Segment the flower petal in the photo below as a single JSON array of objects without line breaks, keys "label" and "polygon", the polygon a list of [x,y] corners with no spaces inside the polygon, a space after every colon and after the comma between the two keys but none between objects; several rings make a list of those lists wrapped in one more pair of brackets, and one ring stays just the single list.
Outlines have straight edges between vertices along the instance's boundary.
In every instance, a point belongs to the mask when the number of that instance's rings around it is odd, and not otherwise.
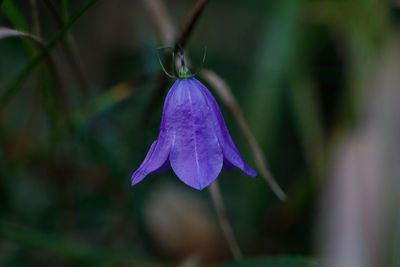
[{"label": "flower petal", "polygon": [[175,83],[171,88],[166,97],[163,110],[158,139],[151,145],[150,149],[143,162],[137,170],[133,173],[132,178],[132,186],[136,184],[145,178],[147,174],[157,172],[165,169],[168,165],[168,156],[170,151],[171,145],[171,132],[170,125],[171,125],[168,121],[169,112],[170,114],[174,104],[169,103],[172,96],[175,88],[177,87],[178,83]]},{"label": "flower petal", "polygon": [[171,167],[179,178],[185,183],[193,188],[201,190],[207,186],[216,179],[222,168],[223,162],[223,154],[217,138],[214,132],[213,125],[209,118],[213,113],[212,109],[207,103],[206,99],[192,79],[187,79],[181,81],[174,94],[173,100],[175,110],[173,114],[174,131],[172,139],[172,145],[170,155],[170,159]]},{"label": "flower petal", "polygon": [[148,168],[145,168],[149,165],[149,161],[153,162],[153,156],[155,148],[157,145],[157,140],[152,143],[152,144],[144,160],[137,170],[133,173],[131,180],[131,184],[132,186],[136,184],[145,178],[148,173],[149,173]]},{"label": "flower petal", "polygon": [[210,120],[213,120],[214,126],[215,131],[217,135],[225,158],[229,162],[239,168],[243,171],[250,176],[257,176],[257,172],[247,165],[247,163],[243,160],[230,135],[221,112],[216,101],[212,95],[209,91],[199,80],[193,79],[197,86],[202,92],[206,96],[208,103],[212,108],[214,115],[210,116]]}]

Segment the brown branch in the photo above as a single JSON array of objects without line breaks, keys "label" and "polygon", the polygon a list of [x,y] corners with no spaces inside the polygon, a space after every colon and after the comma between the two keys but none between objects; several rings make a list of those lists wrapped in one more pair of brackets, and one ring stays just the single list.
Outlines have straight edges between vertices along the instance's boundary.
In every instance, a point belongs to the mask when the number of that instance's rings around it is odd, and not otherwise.
[{"label": "brown branch", "polygon": [[262,175],[271,188],[278,198],[282,200],[286,200],[287,196],[280,187],[272,175],[267,166],[267,162],[264,155],[255,138],[251,132],[246,122],[239,106],[236,100],[229,87],[223,79],[219,77],[216,73],[210,70],[204,70],[199,73],[212,87],[217,93],[222,100],[225,105],[232,114],[246,138],[252,150],[255,161]]},{"label": "brown branch", "polygon": [[194,28],[195,25],[209,0],[198,0],[186,18],[178,34],[177,40],[176,41],[176,45],[178,46],[185,47],[187,41]]},{"label": "brown branch", "polygon": [[216,182],[215,180],[209,187],[210,192],[216,211],[218,218],[219,223],[223,232],[230,249],[233,256],[236,260],[240,260],[243,256],[237,242],[231,226],[227,217],[223,203],[217,180]]}]

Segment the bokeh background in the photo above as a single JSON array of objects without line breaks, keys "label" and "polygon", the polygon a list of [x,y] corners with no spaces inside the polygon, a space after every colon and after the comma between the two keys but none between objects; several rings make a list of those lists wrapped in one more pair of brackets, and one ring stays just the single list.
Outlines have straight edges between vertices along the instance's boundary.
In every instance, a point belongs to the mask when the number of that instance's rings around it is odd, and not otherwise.
[{"label": "bokeh background", "polygon": [[[235,263],[220,229],[209,190],[197,191],[184,185],[171,170],[145,179],[134,187],[130,186],[130,176],[144,158],[153,140],[157,138],[164,96],[173,82],[160,72],[156,49],[161,45],[172,44],[196,0],[92,1],[62,0],[0,0],[0,123],[0,266],[72,266],[89,265],[112,266],[196,266],[206,264],[222,266],[336,266],[341,267],[400,266],[400,143],[400,82],[399,1],[365,0],[285,0],[277,1],[211,0],[205,5],[186,43],[186,53],[193,67],[200,67],[205,45],[208,53],[204,67],[218,74],[231,89],[250,129],[267,159],[269,169],[288,196],[284,203],[276,197],[262,177],[252,178],[238,170],[221,172],[218,181],[226,212],[245,259]],[[237,114],[230,112],[211,84],[199,76],[218,100],[233,139],[247,162],[258,170],[252,151],[237,121]],[[50,57],[37,57],[44,48],[19,34],[9,39],[6,28],[19,30],[41,38],[44,44],[50,44]]]}]

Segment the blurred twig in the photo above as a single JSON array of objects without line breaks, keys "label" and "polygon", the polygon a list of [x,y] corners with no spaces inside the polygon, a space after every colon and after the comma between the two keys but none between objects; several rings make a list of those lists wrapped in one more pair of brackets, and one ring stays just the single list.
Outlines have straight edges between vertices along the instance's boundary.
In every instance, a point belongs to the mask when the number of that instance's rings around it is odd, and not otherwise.
[{"label": "blurred twig", "polygon": [[233,115],[239,126],[246,138],[252,150],[255,161],[262,175],[265,179],[273,191],[279,199],[284,200],[287,198],[285,194],[270,172],[267,166],[267,162],[264,155],[255,138],[251,132],[246,122],[239,106],[229,87],[224,80],[220,77],[214,72],[210,70],[202,70],[200,74],[212,87],[217,93],[224,103],[228,109]]},{"label": "blurred twig", "polygon": [[[164,45],[171,45],[172,43],[173,27],[172,22],[163,1],[161,0],[145,0],[143,1],[147,8],[149,12],[154,24],[158,30],[161,40]],[[197,1],[185,19],[181,26],[176,38],[175,43],[175,51],[179,48],[184,48],[202,12],[209,1],[210,0],[197,0]]]},{"label": "blurred twig", "polygon": [[[83,69],[79,55],[74,50],[66,39],[62,37],[61,42],[62,46],[67,59],[68,60],[72,70],[75,72],[75,75],[82,89],[88,89],[88,83],[86,75]],[[58,29],[62,29],[64,27],[64,23],[61,17],[58,13],[56,8],[51,0],[43,0],[45,5],[50,12],[55,23]]]},{"label": "blurred twig", "polygon": [[33,33],[38,36],[41,36],[40,26],[38,10],[37,5],[37,1],[35,0],[30,0],[31,11],[33,24]]},{"label": "blurred twig", "polygon": [[209,187],[209,188],[219,221],[221,227],[227,242],[233,255],[236,260],[240,260],[243,256],[235,237],[233,231],[226,214],[221,195],[219,188],[218,182],[214,181]]},{"label": "blurred twig", "polygon": [[32,41],[41,48],[42,48],[45,46],[45,42],[39,37],[35,35],[31,34],[21,31],[4,27],[0,27],[0,39],[2,39],[12,37],[23,37],[28,39]]},{"label": "blurred twig", "polygon": [[171,19],[168,13],[163,0],[142,0],[147,9],[151,17],[153,22],[156,27],[163,45],[169,46],[173,44],[174,33],[172,24]]},{"label": "blurred twig", "polygon": [[198,0],[186,18],[178,34],[178,36],[176,41],[176,45],[181,45],[179,46],[184,47],[189,37],[193,30],[193,29],[206,5],[209,1],[210,0]]}]

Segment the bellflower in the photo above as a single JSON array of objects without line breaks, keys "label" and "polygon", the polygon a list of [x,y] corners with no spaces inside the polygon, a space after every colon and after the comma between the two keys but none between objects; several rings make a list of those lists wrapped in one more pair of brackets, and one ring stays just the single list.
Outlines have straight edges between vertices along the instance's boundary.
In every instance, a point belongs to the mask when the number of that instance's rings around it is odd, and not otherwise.
[{"label": "bellflower", "polygon": [[216,179],[223,166],[231,170],[235,165],[248,175],[255,177],[257,173],[243,160],[230,135],[221,112],[215,99],[205,86],[191,75],[184,65],[179,71],[179,77],[170,89],[165,99],[158,139],[153,142],[147,155],[141,165],[132,175],[132,186],[138,183],[148,175],[171,167],[180,180],[191,187],[200,190],[206,187]]}]

